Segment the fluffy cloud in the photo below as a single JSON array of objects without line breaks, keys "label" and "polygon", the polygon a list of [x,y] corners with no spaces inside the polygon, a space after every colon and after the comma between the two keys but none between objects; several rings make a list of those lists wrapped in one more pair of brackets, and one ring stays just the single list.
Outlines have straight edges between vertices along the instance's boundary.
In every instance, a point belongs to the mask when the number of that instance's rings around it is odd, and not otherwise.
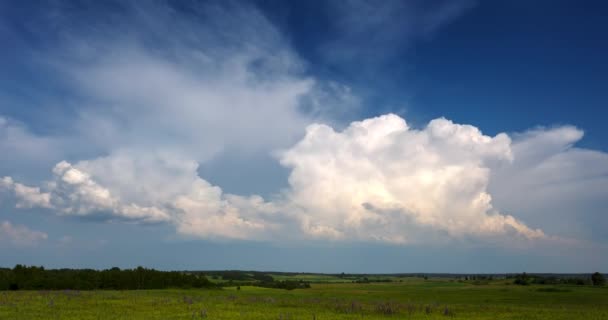
[{"label": "fluffy cloud", "polygon": [[[443,118],[434,120],[421,130],[411,129],[401,117],[390,114],[353,123],[340,133],[323,124],[310,125],[301,141],[280,153],[280,163],[291,169],[288,188],[267,201],[256,195],[247,197],[225,193],[197,175],[197,162],[186,155],[180,156],[174,153],[145,153],[122,150],[105,157],[75,163],[60,162],[53,170],[54,179],[40,188],[22,186],[31,193],[15,193],[21,206],[45,206],[65,215],[90,216],[135,222],[164,222],[172,224],[180,234],[206,238],[259,239],[297,239],[306,238],[409,243],[429,240],[425,233],[435,233],[449,238],[478,237],[513,237],[531,239],[545,238],[545,234],[539,229],[530,228],[514,216],[502,214],[494,208],[488,186],[493,168],[513,166],[515,156],[510,139],[505,133],[492,137],[486,136],[473,126],[455,124]],[[3,179],[6,185],[17,185],[9,177]]]},{"label": "fluffy cloud", "polygon": [[12,178],[6,176],[0,180],[3,189],[13,191],[19,208],[34,207],[49,209],[60,215],[107,221],[122,221],[134,223],[169,223],[174,225],[180,234],[208,238],[254,239],[268,238],[270,232],[279,228],[269,217],[278,211],[272,203],[267,203],[259,196],[244,197],[224,194],[221,189],[198,177],[196,162],[167,155],[123,153],[119,152],[109,156],[75,164],[62,161],[53,168],[53,180],[46,182],[40,187],[30,187],[14,182]]},{"label": "fluffy cloud", "polygon": [[[250,154],[267,154],[277,148],[284,148],[296,141],[313,118],[330,113],[323,110],[325,104],[345,109],[354,101],[348,87],[337,83],[324,84],[305,74],[302,62],[276,28],[254,7],[244,4],[212,2],[177,7],[163,1],[144,5],[133,2],[117,5],[112,14],[75,17],[68,11],[50,5],[40,19],[49,27],[54,40],[40,52],[30,52],[41,68],[67,92],[71,93],[69,102],[60,99],[56,104],[62,104],[58,138],[39,137],[21,126],[0,118],[0,151],[14,159],[0,173],[23,177],[21,159],[39,159],[52,153],[53,164],[38,164],[38,168],[56,164],[51,182],[32,188],[6,177],[6,189],[15,194],[19,206],[33,206],[51,209],[61,214],[102,219],[150,222],[172,222],[186,234],[228,233],[233,237],[250,236],[242,230],[266,230],[257,219],[242,219],[237,212],[248,202],[255,206],[257,197],[230,197],[235,205],[227,204],[222,192],[197,176],[197,167],[224,152],[234,152],[247,163]],[[24,179],[29,182],[48,179],[47,173]],[[200,210],[207,206],[220,212],[212,216]],[[228,232],[225,221],[240,227]],[[217,204],[200,204],[206,198],[215,200]]]},{"label": "fluffy cloud", "polygon": [[289,179],[291,187],[287,194],[290,205],[299,209],[304,231],[313,236],[367,240],[380,240],[400,243],[418,241],[415,229],[420,228],[446,232],[449,236],[477,235],[518,234],[527,238],[543,238],[543,231],[529,228],[512,216],[499,214],[492,206],[491,197],[487,190],[491,163],[512,161],[509,136],[502,134],[492,137],[484,136],[476,127],[455,124],[445,119],[432,120],[424,130],[410,129],[404,120],[394,114],[353,123],[341,133],[325,125],[310,125],[303,140],[282,155],[281,163],[293,169]]},{"label": "fluffy cloud", "polygon": [[34,207],[51,208],[50,197],[48,193],[41,192],[40,187],[30,187],[23,184],[14,182],[11,177],[3,177],[0,181],[0,190],[10,191],[14,193],[15,196],[18,201],[16,204],[16,208],[30,208]]},{"label": "fluffy cloud", "polygon": [[[391,114],[352,123],[341,132],[322,124],[309,125],[299,143],[278,153],[280,163],[291,170],[288,180],[289,186],[267,200],[258,195],[244,196],[230,194],[198,176],[196,156],[172,152],[145,152],[127,149],[117,150],[106,156],[73,164],[63,161],[54,166],[52,180],[37,186],[26,186],[7,176],[0,180],[0,188],[16,196],[16,206],[21,208],[42,207],[64,215],[141,223],[167,223],[174,226],[179,234],[204,238],[257,239],[265,240],[322,239],[411,243],[450,239],[514,239],[548,239],[541,228],[553,235],[587,239],[595,237],[577,230],[595,230],[580,221],[581,214],[602,226],[601,203],[606,204],[605,190],[608,186],[608,155],[601,152],[573,147],[584,135],[579,129],[567,126],[548,129],[537,129],[510,137],[503,133],[492,137],[484,135],[474,126],[457,124],[442,118],[433,120],[423,129],[412,129],[399,117]],[[549,212],[555,219],[554,223],[546,223]],[[583,213],[578,210],[585,207],[590,209]]]},{"label": "fluffy cloud", "polygon": [[8,221],[4,221],[0,223],[0,243],[6,241],[18,246],[29,246],[34,245],[39,242],[47,239],[49,237],[46,233],[30,229],[25,226],[21,225],[14,225]]},{"label": "fluffy cloud", "polygon": [[[209,3],[180,9],[162,2],[142,7],[130,2],[110,14],[71,18],[70,13],[45,14],[46,25],[60,28],[51,32],[53,41],[38,54],[31,53],[64,91],[72,93],[69,99],[58,101],[63,107],[60,133],[51,137],[32,133],[21,124],[0,117],[0,172],[9,176],[0,180],[0,188],[13,195],[19,208],[40,207],[65,216],[136,223],[165,223],[174,226],[178,233],[193,237],[276,240],[309,238],[404,243],[428,241],[430,236],[444,238],[543,238],[546,234],[563,234],[567,228],[551,228],[548,215],[567,226],[577,225],[582,231],[594,228],[576,219],[582,207],[598,226],[606,226],[598,208],[607,207],[607,154],[572,146],[584,135],[574,127],[538,129],[521,134],[486,136],[473,126],[455,124],[445,119],[435,119],[422,129],[413,129],[399,116],[389,115],[355,122],[342,131],[316,122],[331,123],[331,115],[343,116],[360,103],[347,86],[333,82],[323,83],[306,73],[305,65],[276,28],[257,9],[244,5]],[[377,30],[394,30],[378,38],[373,47],[389,47],[395,38],[427,35],[468,8],[469,1],[438,5],[441,10],[429,10],[393,2],[378,10],[378,16],[370,16],[368,3],[353,1],[335,9],[346,14],[336,23],[349,31],[334,43],[342,49]],[[288,187],[265,199],[258,195],[242,196],[229,193],[198,175],[198,167],[224,152],[239,158],[238,163],[254,171],[257,164],[249,162],[249,154],[267,154],[279,149],[278,161],[290,171]],[[337,60],[375,59],[376,53],[334,50]],[[51,174],[23,177],[33,168],[41,168],[39,158],[56,165]],[[407,28],[389,28],[402,16],[414,16]]]},{"label": "fluffy cloud", "polygon": [[281,226],[271,217],[278,211],[272,203],[266,203],[260,196],[244,197],[233,195],[222,195],[221,189],[208,183],[201,179],[194,181],[191,192],[177,198],[174,203],[175,208],[179,210],[177,226],[177,231],[183,234],[196,237],[209,238],[254,239],[271,239],[270,235],[278,231]]}]

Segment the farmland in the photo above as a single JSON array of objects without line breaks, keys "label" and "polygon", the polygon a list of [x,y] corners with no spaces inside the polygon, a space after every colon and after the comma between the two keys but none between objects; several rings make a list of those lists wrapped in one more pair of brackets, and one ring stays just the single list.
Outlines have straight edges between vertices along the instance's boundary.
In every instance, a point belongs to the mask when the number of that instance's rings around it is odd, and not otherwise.
[{"label": "farmland", "polygon": [[298,276],[274,275],[277,280],[298,280],[303,278],[311,282],[311,289],[284,290],[245,285],[206,289],[122,290],[77,291],[73,290],[25,290],[0,292],[0,319],[283,319],[512,319],[608,319],[608,288],[585,285],[515,285],[507,279],[498,279],[487,281],[463,281],[458,279],[409,277],[391,278],[389,282],[353,283],[331,275],[302,275]]}]

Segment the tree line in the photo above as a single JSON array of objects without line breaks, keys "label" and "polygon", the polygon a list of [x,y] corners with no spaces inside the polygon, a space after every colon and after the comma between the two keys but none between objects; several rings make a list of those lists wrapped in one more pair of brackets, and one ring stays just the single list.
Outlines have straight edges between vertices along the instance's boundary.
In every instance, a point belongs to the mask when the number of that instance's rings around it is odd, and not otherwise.
[{"label": "tree line", "polygon": [[596,272],[592,274],[588,277],[565,277],[549,276],[531,275],[524,272],[524,273],[511,276],[508,276],[507,279],[512,278],[514,279],[513,283],[518,285],[543,284],[552,284],[550,285],[559,284],[582,285],[587,285],[602,286],[606,284],[606,280],[604,276],[600,272]]},{"label": "tree line", "polygon": [[17,265],[12,269],[0,269],[0,290],[62,290],[66,289],[81,290],[94,290],[99,289],[122,290],[153,289],[182,288],[209,288],[216,286],[203,275],[172,271],[161,271],[139,267],[132,269],[125,269],[113,268],[104,270],[82,269],[59,269],[47,270],[43,267]]},{"label": "tree line", "polygon": [[217,285],[219,286],[230,286],[228,287],[245,285],[289,290],[310,288],[310,283],[302,280],[275,280],[272,275],[270,275],[264,272],[254,271],[225,270],[227,271],[206,271],[206,274],[210,276],[214,280],[224,280]]}]

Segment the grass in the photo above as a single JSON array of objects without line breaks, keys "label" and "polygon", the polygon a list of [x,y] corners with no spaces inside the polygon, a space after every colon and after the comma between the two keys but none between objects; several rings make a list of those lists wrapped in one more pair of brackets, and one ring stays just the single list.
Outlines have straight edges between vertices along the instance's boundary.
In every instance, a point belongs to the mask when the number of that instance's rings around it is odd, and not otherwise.
[{"label": "grass", "polygon": [[525,286],[507,285],[504,280],[496,280],[483,285],[439,279],[404,278],[402,282],[360,284],[356,283],[314,283],[310,289],[288,291],[246,286],[241,286],[241,291],[231,286],[220,290],[163,290],[129,291],[23,291],[0,292],[0,319],[282,319],[451,319],[608,319],[608,289],[585,286]]}]

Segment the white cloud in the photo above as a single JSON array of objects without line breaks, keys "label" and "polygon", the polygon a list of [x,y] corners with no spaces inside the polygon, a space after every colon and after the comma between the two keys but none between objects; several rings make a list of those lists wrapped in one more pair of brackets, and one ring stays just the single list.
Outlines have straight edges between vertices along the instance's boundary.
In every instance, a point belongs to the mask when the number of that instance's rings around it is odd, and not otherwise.
[{"label": "white cloud", "polygon": [[[169,5],[159,3],[140,7],[136,4],[127,5],[127,11],[117,15],[125,19],[97,21],[94,26],[98,29],[94,38],[77,30],[67,30],[70,36],[47,60],[66,81],[71,90],[82,96],[73,128],[86,141],[94,145],[101,154],[108,154],[118,149],[186,153],[199,162],[206,161],[227,149],[238,149],[242,154],[262,150],[267,152],[277,147],[284,147],[294,142],[312,118],[300,109],[300,99],[317,95],[316,80],[304,74],[303,63],[277,29],[256,9],[246,5],[194,4],[191,9],[201,16],[192,16]],[[151,45],[150,39],[160,40]]]},{"label": "white cloud", "polygon": [[267,238],[270,231],[279,228],[265,215],[273,215],[277,210],[272,204],[266,203],[260,196],[244,197],[233,195],[225,195],[219,187],[212,185],[198,177],[196,162],[167,155],[149,155],[138,153],[119,153],[89,161],[83,161],[73,165],[65,161],[59,163],[53,168],[54,179],[44,184],[42,188],[25,186],[14,182],[9,176],[1,179],[2,185],[15,189],[19,187],[33,192],[15,192],[18,207],[40,207],[50,209],[60,215],[68,216],[89,217],[101,220],[125,221],[139,223],[173,223],[180,234],[208,238],[227,238],[240,239]]},{"label": "white cloud", "polygon": [[[57,145],[54,152],[66,154],[71,147],[92,150],[88,156],[67,157],[55,166],[51,181],[36,188],[14,183],[12,188],[20,206],[46,207],[60,214],[106,220],[122,220],[134,222],[171,222],[184,234],[201,234],[206,237],[246,238],[267,235],[274,224],[261,217],[269,210],[259,203],[259,196],[243,197],[228,195],[197,176],[197,166],[227,150],[247,161],[249,154],[269,153],[273,150],[286,147],[295,142],[312,119],[330,113],[323,110],[327,101],[343,110],[356,103],[348,88],[338,83],[324,84],[304,74],[304,64],[279,32],[258,10],[251,6],[219,3],[193,4],[186,11],[164,3],[141,5],[131,2],[113,14],[92,17],[85,26],[71,25],[76,19],[66,12],[50,16],[60,20],[52,24],[60,27],[57,46],[41,53],[38,59],[47,63],[70,92],[74,93],[71,104],[78,104],[65,124],[66,130],[76,140]],[[302,100],[312,101],[310,110],[303,109]]]},{"label": "white cloud", "polygon": [[[71,93],[76,112],[66,117],[64,136],[51,138],[28,131],[24,126],[0,117],[0,169],[12,172],[0,181],[0,188],[15,195],[17,208],[42,207],[62,215],[145,223],[166,223],[175,226],[178,233],[194,237],[275,240],[312,238],[403,243],[427,241],[433,235],[450,239],[471,237],[542,238],[552,218],[588,230],[577,209],[591,205],[594,219],[606,225],[598,210],[606,206],[607,174],[606,153],[573,147],[583,133],[574,127],[534,130],[511,138],[505,134],[488,137],[472,126],[455,124],[445,119],[436,119],[422,129],[411,129],[401,117],[388,115],[353,123],[344,131],[314,122],[332,123],[326,118],[347,113],[361,103],[349,87],[333,82],[324,83],[305,74],[305,65],[274,26],[256,9],[245,6],[202,5],[191,8],[206,19],[197,19],[164,4],[142,7],[130,3],[125,14],[101,15],[86,25],[96,30],[95,34],[75,28],[60,31],[57,49],[44,51],[41,59],[53,66]],[[351,32],[335,43],[342,49],[370,34],[382,34],[371,47],[392,45],[394,38],[427,35],[468,8],[468,1],[443,6],[432,15],[415,14],[428,11],[407,7],[379,7],[378,15],[368,16],[370,5],[363,2],[345,3],[348,15],[338,22]],[[198,176],[198,166],[228,149],[246,167],[249,153],[269,153],[282,148],[278,161],[290,169],[289,187],[266,200],[257,195],[243,196],[231,194]],[[51,177],[26,180],[50,182],[25,185],[20,163],[45,158],[57,163]],[[405,29],[389,28],[405,9],[412,18]],[[340,60],[351,52],[334,52]],[[87,148],[87,157],[72,151]],[[549,229],[560,234],[566,230]]]},{"label": "white cloud", "polygon": [[601,231],[606,229],[605,209],[608,204],[608,153],[575,147],[575,143],[582,139],[584,131],[570,126],[535,129],[515,136],[512,148],[514,156],[514,162],[508,166],[497,167],[492,173],[491,183],[489,187],[498,205],[505,210],[519,213],[522,218],[537,224],[543,223],[550,232],[576,237],[599,239],[606,234]]},{"label": "white cloud", "polygon": [[[144,4],[130,3],[118,7],[111,15],[95,15],[81,25],[83,18],[51,5],[48,11],[56,13],[44,16],[57,39],[43,51],[30,53],[38,68],[42,67],[61,89],[70,94],[68,99],[59,99],[54,96],[44,99],[41,107],[61,105],[62,115],[48,118],[56,134],[52,137],[36,135],[22,125],[0,118],[0,152],[12,155],[0,165],[0,174],[5,175],[29,161],[36,162],[26,170],[51,165],[39,159],[51,159],[53,164],[63,160],[76,161],[114,153],[118,151],[187,154],[189,158],[199,163],[206,162],[224,152],[238,153],[243,159],[252,154],[266,154],[277,148],[287,147],[299,139],[306,125],[318,117],[343,113],[358,102],[343,84],[332,82],[327,84],[306,74],[305,64],[291,48],[290,43],[260,11],[247,4],[220,3],[188,4],[186,9],[162,2]],[[303,107],[303,101],[310,101],[308,108]]]},{"label": "white cloud", "polygon": [[18,183],[14,182],[11,177],[4,177],[0,179],[0,190],[4,190],[13,192],[15,196],[18,200],[17,205],[16,203],[17,208],[30,208],[34,207],[51,208],[50,199],[50,195],[41,191],[39,187],[31,187]]},{"label": "white cloud", "polygon": [[168,221],[170,217],[162,210],[155,207],[144,206],[134,203],[126,203],[112,195],[111,191],[95,182],[88,173],[73,167],[70,163],[62,161],[53,168],[54,179],[43,186],[44,191],[39,187],[30,187],[13,181],[12,177],[5,177],[0,180],[0,187],[5,190],[12,191],[17,201],[16,208],[29,208],[38,207],[53,210],[62,215],[86,216],[95,215],[109,215],[110,218],[151,223]]},{"label": "white cloud", "polygon": [[[235,209],[229,205],[217,204],[223,213],[215,218],[188,209],[187,200],[195,208],[200,194],[192,191],[207,183],[196,174],[198,166],[225,151],[231,151],[247,162],[250,154],[267,154],[277,148],[284,148],[296,141],[313,118],[325,113],[319,103],[310,110],[303,110],[301,101],[329,101],[343,109],[353,100],[347,88],[335,82],[328,86],[304,74],[303,63],[275,27],[256,9],[250,6],[218,3],[194,4],[185,11],[164,3],[141,5],[129,3],[111,15],[95,15],[83,26],[72,23],[80,20],[63,11],[44,18],[57,19],[49,24],[59,27],[56,47],[47,48],[36,57],[54,71],[59,84],[72,93],[69,105],[76,105],[73,110],[66,107],[64,138],[52,144],[20,127],[13,129],[0,122],[0,135],[4,126],[17,133],[0,137],[0,145],[33,145],[31,149],[43,155],[48,148],[50,153],[64,155],[54,169],[52,181],[39,187],[11,183],[11,191],[16,194],[19,206],[35,206],[49,208],[65,215],[148,222],[185,221],[180,215],[192,218],[180,230],[204,229],[214,233],[223,220],[243,226],[228,233],[234,236],[244,228],[260,229],[257,221],[236,217]],[[72,149],[87,149],[88,155],[70,153]],[[7,167],[11,172],[21,168],[17,162]],[[37,181],[49,178],[40,174]],[[222,194],[217,201],[225,201]]]},{"label": "white cloud", "polygon": [[[197,162],[186,155],[171,153],[145,153],[122,150],[108,156],[74,164],[60,162],[54,169],[55,179],[44,186],[53,209],[64,215],[95,216],[105,219],[138,222],[165,222],[174,225],[178,233],[195,237],[216,238],[279,240],[307,238],[405,243],[427,241],[431,233],[450,238],[490,237],[538,239],[546,237],[541,230],[530,228],[513,216],[501,213],[493,207],[488,185],[493,168],[511,166],[515,156],[511,147],[511,140],[505,133],[492,137],[486,136],[473,126],[455,124],[444,118],[433,120],[422,130],[410,129],[405,121],[396,115],[387,115],[353,123],[340,133],[322,124],[310,124],[302,141],[280,153],[281,164],[290,168],[289,187],[268,201],[257,195],[246,197],[225,193],[197,175]],[[27,198],[17,195],[22,203],[33,205]]]},{"label": "white cloud", "polygon": [[266,203],[260,196],[254,196],[247,198],[234,195],[223,195],[220,188],[209,184],[203,180],[199,179],[194,182],[191,192],[176,199],[174,205],[180,211],[177,224],[177,232],[195,237],[210,238],[255,239],[269,239],[271,234],[281,227],[270,217],[277,212],[272,203]]},{"label": "white cloud", "polygon": [[423,228],[444,232],[453,237],[468,235],[482,236],[518,234],[527,238],[543,238],[543,232],[528,227],[513,217],[501,214],[493,208],[487,188],[490,172],[489,163],[512,160],[509,137],[503,133],[493,137],[484,136],[476,127],[455,124],[445,119],[432,120],[424,130],[410,129],[404,120],[394,114],[353,123],[340,133],[325,125],[312,125],[308,127],[306,135],[298,144],[284,153],[281,158],[281,163],[293,169],[288,181],[291,187],[287,194],[288,201],[302,220],[303,230],[312,236],[365,240],[381,240],[400,243],[421,241],[420,234],[412,230]]},{"label": "white cloud", "polygon": [[[298,143],[278,153],[279,161],[291,170],[288,187],[266,200],[257,195],[241,196],[227,193],[197,175],[198,162],[192,155],[173,152],[143,152],[139,150],[117,150],[107,156],[75,163],[61,162],[55,166],[53,180],[39,186],[26,186],[6,177],[0,180],[0,187],[16,195],[18,207],[44,207],[60,214],[139,223],[167,223],[173,225],[179,234],[195,237],[270,240],[332,239],[342,241],[377,241],[399,243],[411,243],[452,239],[503,239],[555,239],[555,235],[590,240],[587,231],[601,226],[603,219],[601,215],[608,185],[608,154],[572,146],[583,137],[582,131],[569,126],[550,129],[537,129],[510,137],[503,133],[494,137],[486,136],[473,126],[455,124],[443,118],[434,120],[422,129],[411,129],[404,120],[394,114],[353,123],[341,132],[323,124],[312,124]],[[586,221],[599,221],[593,226],[588,225]]]},{"label": "white cloud", "polygon": [[4,221],[0,223],[0,243],[6,241],[18,246],[31,246],[36,244],[47,239],[49,237],[46,233],[30,229],[25,226],[21,225],[14,225],[8,221]]},{"label": "white cloud", "polygon": [[70,215],[85,216],[93,214],[110,214],[110,218],[115,218],[149,223],[162,222],[166,222],[170,220],[169,215],[160,208],[126,201],[113,194],[111,190],[102,186],[91,177],[89,173],[77,168],[66,162],[62,161],[56,165],[53,171],[56,179],[47,185],[50,191],[53,207],[58,210],[63,214]]}]

